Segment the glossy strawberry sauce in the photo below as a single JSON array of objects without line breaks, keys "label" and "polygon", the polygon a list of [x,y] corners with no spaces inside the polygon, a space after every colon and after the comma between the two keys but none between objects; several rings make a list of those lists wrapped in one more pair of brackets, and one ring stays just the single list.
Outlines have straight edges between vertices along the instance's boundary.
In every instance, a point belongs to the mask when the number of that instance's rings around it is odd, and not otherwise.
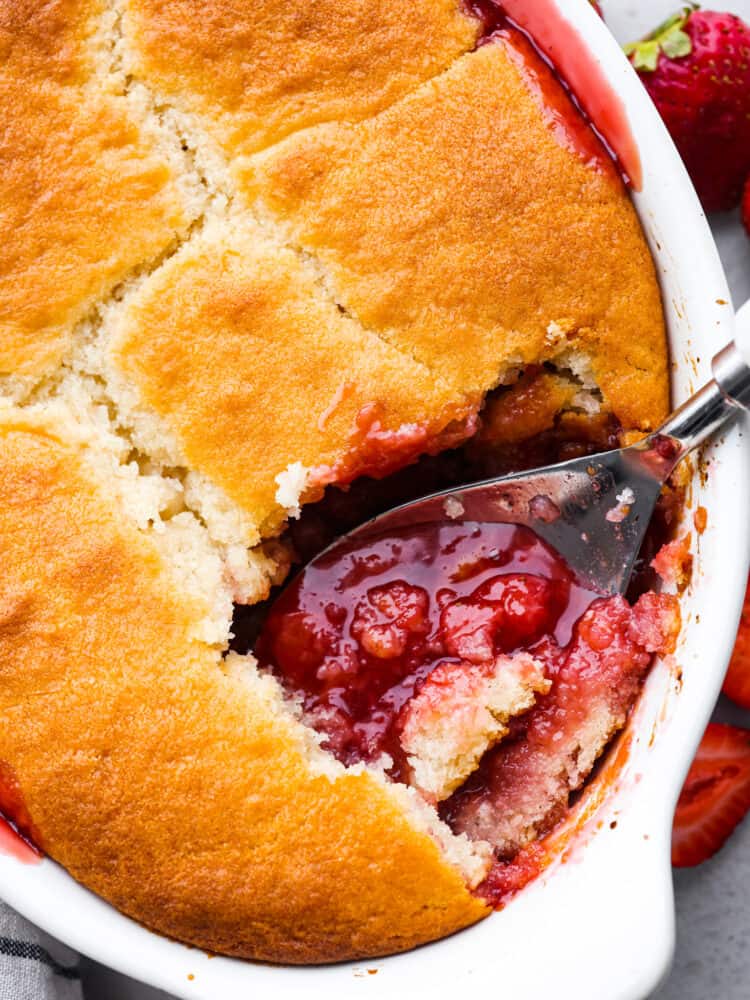
[{"label": "glossy strawberry sauce", "polygon": [[[466,0],[466,8],[481,21],[484,39],[505,39],[519,55],[527,82],[539,94],[541,103],[559,139],[594,163],[601,163],[602,146],[617,165],[625,180],[637,191],[642,188],[642,169],[640,156],[622,101],[578,32],[560,13],[555,0]],[[551,86],[538,64],[545,62],[568,95],[567,110],[557,87]],[[593,144],[593,132],[602,144],[598,151]]]},{"label": "glossy strawberry sauce", "polygon": [[493,906],[500,906],[542,870],[555,854],[543,841],[566,817],[571,795],[579,790],[612,736],[625,724],[655,653],[672,653],[679,629],[679,607],[675,597],[642,592],[633,605],[620,596],[603,598],[579,586],[565,561],[529,529],[511,525],[450,520],[461,512],[447,504],[446,520],[361,539],[306,567],[273,604],[254,649],[261,667],[275,674],[302,711],[304,721],[323,736],[322,746],[347,765],[363,762],[379,765],[395,780],[415,785],[415,760],[405,753],[420,705],[426,712],[428,734],[461,738],[462,711],[454,712],[454,691],[520,662],[520,652],[548,684],[510,720],[505,738],[484,751],[475,770],[439,804],[439,813],[454,831],[492,845],[496,859],[478,893]]},{"label": "glossy strawberry sauce", "polygon": [[386,753],[393,763],[386,769],[396,780],[408,777],[399,739],[404,707],[439,663],[483,663],[500,654],[547,644],[566,646],[574,625],[595,596],[577,585],[564,561],[528,529],[507,525],[446,522],[402,530],[393,535],[359,543],[339,557],[305,569],[282,594],[267,619],[255,649],[261,664],[275,673],[290,693],[301,698],[306,721],[326,737],[323,745],[345,764],[376,761]]}]

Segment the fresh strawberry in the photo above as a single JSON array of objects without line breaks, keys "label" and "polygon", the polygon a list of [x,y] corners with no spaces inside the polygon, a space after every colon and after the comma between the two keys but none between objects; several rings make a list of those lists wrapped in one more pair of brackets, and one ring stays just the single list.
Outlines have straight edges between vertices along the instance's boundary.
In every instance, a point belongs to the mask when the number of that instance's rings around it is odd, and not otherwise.
[{"label": "fresh strawberry", "polygon": [[750,174],[745,183],[742,205],[742,217],[745,228],[750,237]]},{"label": "fresh strawberry", "polygon": [[750,710],[750,580],[749,580],[734,649],[723,687],[724,693],[739,705]]},{"label": "fresh strawberry", "polygon": [[707,728],[682,790],[675,813],[672,840],[672,864],[679,867],[694,866],[706,860],[718,851],[750,808],[750,731],[712,722]]},{"label": "fresh strawberry", "polygon": [[682,156],[706,211],[728,210],[739,204],[743,184],[750,170],[750,27],[734,14],[702,11],[692,2],[642,41],[626,47],[626,51],[655,103]]}]

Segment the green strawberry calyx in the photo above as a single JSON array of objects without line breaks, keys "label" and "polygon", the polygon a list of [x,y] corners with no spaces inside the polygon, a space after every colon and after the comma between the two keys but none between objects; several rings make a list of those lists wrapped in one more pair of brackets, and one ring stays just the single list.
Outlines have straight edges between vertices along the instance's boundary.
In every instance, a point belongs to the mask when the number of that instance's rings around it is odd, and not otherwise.
[{"label": "green strawberry calyx", "polygon": [[678,59],[683,58],[692,52],[692,42],[685,29],[688,20],[694,11],[699,10],[699,5],[693,2],[683,5],[680,11],[672,16],[653,32],[640,41],[625,46],[625,52],[630,57],[635,69],[648,72],[656,71],[661,52],[670,59]]}]

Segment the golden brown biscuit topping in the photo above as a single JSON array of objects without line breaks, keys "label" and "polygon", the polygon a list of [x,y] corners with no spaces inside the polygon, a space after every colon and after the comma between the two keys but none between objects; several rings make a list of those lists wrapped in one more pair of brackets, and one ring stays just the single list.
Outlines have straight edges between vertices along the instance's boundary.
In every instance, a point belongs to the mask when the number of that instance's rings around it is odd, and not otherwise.
[{"label": "golden brown biscuit topping", "polygon": [[[0,99],[6,114],[0,152],[0,524],[0,807],[84,883],[148,926],[208,949],[278,961],[326,961],[400,950],[463,928],[488,910],[471,892],[488,874],[492,849],[454,834],[415,792],[362,763],[347,768],[328,753],[274,677],[229,649],[233,604],[262,602],[288,569],[290,546],[275,539],[286,520],[330,485],[382,474],[476,435],[471,447],[494,459],[541,438],[544,454],[561,442],[586,449],[624,429],[651,427],[667,408],[666,352],[658,288],[648,250],[624,186],[589,134],[563,116],[573,108],[555,80],[507,30],[477,49],[481,27],[456,0],[290,0],[209,0],[198,9],[190,0],[0,0]],[[487,688],[481,741],[448,740],[432,762],[450,774],[429,793],[442,795],[507,727],[501,685]],[[509,701],[525,706],[549,686],[538,677]],[[417,735],[409,769],[430,747]],[[364,626],[371,651],[384,636]]]}]

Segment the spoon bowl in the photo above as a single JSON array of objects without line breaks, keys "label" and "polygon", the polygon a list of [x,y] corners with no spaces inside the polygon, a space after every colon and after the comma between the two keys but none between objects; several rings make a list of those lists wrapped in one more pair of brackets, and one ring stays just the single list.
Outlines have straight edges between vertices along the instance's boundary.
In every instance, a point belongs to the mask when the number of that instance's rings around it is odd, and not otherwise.
[{"label": "spoon bowl", "polygon": [[328,565],[360,544],[405,528],[445,521],[519,524],[531,529],[562,556],[581,584],[597,594],[608,595],[626,592],[647,529],[664,484],[682,459],[750,405],[750,302],[738,313],[736,341],[726,346],[713,360],[714,378],[677,409],[659,429],[634,445],[522,473],[499,477],[438,492],[388,510],[346,533],[318,554],[307,566],[323,561]]}]

